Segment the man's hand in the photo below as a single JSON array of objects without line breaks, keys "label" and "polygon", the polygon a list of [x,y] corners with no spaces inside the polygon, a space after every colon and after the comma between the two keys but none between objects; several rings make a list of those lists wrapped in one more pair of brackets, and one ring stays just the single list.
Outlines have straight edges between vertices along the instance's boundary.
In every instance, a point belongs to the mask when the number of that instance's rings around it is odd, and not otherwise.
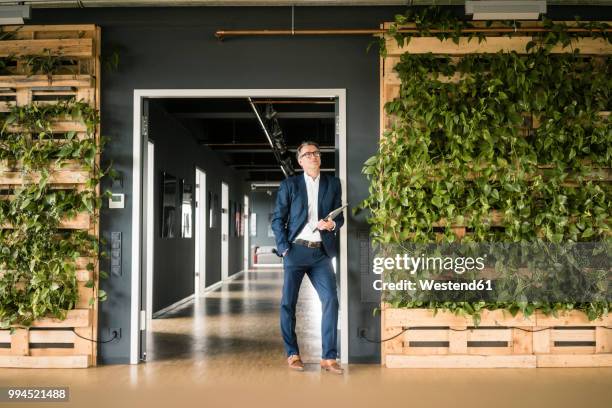
[{"label": "man's hand", "polygon": [[332,220],[319,220],[317,225],[317,229],[320,230],[334,231],[336,225],[334,221]]}]

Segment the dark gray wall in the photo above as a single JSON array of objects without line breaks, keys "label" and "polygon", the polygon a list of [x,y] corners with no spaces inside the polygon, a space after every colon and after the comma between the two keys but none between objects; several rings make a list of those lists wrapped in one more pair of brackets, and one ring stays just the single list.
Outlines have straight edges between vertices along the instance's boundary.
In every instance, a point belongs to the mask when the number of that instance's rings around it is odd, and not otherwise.
[{"label": "dark gray wall", "polygon": [[[104,154],[105,161],[113,160],[116,168],[125,174],[126,209],[102,213],[101,225],[102,235],[108,238],[110,231],[122,231],[124,245],[123,276],[112,278],[101,285],[108,290],[110,300],[100,307],[100,333],[103,338],[109,327],[123,327],[123,333],[130,333],[130,248],[132,236],[131,226],[132,112],[133,90],[151,88],[347,88],[347,162],[348,177],[346,181],[348,202],[353,206],[367,195],[368,185],[360,171],[364,161],[376,151],[379,132],[379,77],[378,56],[375,49],[365,52],[373,38],[364,36],[282,37],[253,37],[218,41],[213,34],[216,29],[286,29],[291,27],[291,11],[290,7],[254,8],[233,7],[221,8],[190,8],[33,9],[32,24],[95,23],[102,27],[103,55],[118,49],[121,59],[119,72],[104,74],[102,82],[102,134],[113,137]],[[359,267],[360,238],[367,237],[368,226],[349,212],[348,235],[349,362],[379,362],[379,346],[357,339],[357,328],[368,327],[370,338],[379,335],[379,319],[372,317],[372,310],[377,304],[361,302],[361,279]],[[392,20],[395,13],[403,11],[404,7],[297,7],[295,22],[296,28],[377,28],[381,22]],[[612,12],[610,7],[549,7],[549,18],[568,19],[579,13],[585,18],[610,19]],[[101,345],[100,354],[102,362],[128,362],[130,341],[125,335],[120,341]],[[455,11],[462,14],[463,7],[455,7]]]},{"label": "dark gray wall", "polygon": [[261,192],[251,192],[250,196],[251,208],[251,212],[257,214],[257,235],[249,237],[251,238],[250,245],[263,246],[268,246],[275,245],[275,241],[274,237],[268,237],[267,231],[270,224],[268,218],[270,213],[274,211],[276,199],[276,191],[272,191],[270,196],[265,191]]},{"label": "dark gray wall", "polygon": [[[221,198],[221,181],[228,183],[231,202],[240,200],[245,192],[244,177],[227,166],[207,147],[198,145],[192,136],[180,122],[166,112],[158,101],[150,99],[149,110],[149,137],[155,144],[154,170],[155,174],[154,187],[155,208],[154,221],[154,263],[153,312],[158,311],[194,293],[195,230],[190,238],[161,238],[161,173],[166,172],[195,187],[195,170],[196,166],[206,172],[206,189]],[[220,223],[214,228],[206,228],[206,286],[210,285],[221,280],[221,227]],[[242,269],[243,238],[229,234],[229,276]],[[195,212],[192,218],[192,226],[195,221]],[[235,220],[230,219],[230,225]]]}]

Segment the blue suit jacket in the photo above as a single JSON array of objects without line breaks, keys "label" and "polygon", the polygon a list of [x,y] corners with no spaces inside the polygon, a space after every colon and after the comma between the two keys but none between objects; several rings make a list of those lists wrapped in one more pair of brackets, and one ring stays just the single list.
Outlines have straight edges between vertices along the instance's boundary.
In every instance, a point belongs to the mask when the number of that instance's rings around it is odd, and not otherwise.
[{"label": "blue suit jacket", "polygon": [[[308,199],[306,185],[303,174],[282,180],[277,196],[276,205],[272,220],[272,228],[274,232],[277,246],[277,250],[279,254],[290,248],[291,244],[307,223],[308,213]],[[320,173],[318,200],[318,218],[321,219],[328,215],[331,211],[341,206],[341,184],[338,178]],[[337,256],[336,237],[337,233],[344,222],[343,214],[341,213],[334,219],[336,226],[334,231],[320,231],[323,248],[329,257]]]}]

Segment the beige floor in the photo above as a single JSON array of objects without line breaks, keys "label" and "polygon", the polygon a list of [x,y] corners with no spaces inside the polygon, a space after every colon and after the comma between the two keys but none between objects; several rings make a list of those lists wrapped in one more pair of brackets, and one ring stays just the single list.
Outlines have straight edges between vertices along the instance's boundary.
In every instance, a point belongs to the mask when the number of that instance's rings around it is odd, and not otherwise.
[{"label": "beige floor", "polygon": [[137,366],[117,365],[81,370],[36,370],[0,369],[0,386],[70,386],[71,402],[62,404],[12,404],[17,407],[66,406],[84,407],[105,406],[191,406],[214,407],[305,406],[466,407],[612,407],[612,369],[535,369],[393,370],[374,365],[349,365],[343,377],[320,372],[317,365],[320,352],[320,306],[315,292],[305,278],[298,307],[298,335],[303,356],[308,364],[305,373],[291,372],[286,369],[278,325],[278,310],[282,280],[281,272],[272,270],[249,271],[242,277],[225,285],[221,289],[154,321],[149,341],[149,362]]}]

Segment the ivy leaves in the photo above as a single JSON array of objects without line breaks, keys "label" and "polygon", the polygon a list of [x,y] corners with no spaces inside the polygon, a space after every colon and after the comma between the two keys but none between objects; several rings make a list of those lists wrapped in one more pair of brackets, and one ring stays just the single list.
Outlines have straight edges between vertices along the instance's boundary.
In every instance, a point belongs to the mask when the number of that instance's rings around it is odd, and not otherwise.
[{"label": "ivy leaves", "polygon": [[[0,235],[0,327],[5,328],[14,325],[28,325],[35,320],[49,315],[62,318],[66,311],[74,308],[78,300],[78,283],[76,277],[76,260],[80,257],[92,257],[97,259],[99,247],[98,238],[82,230],[62,230],[59,225],[63,220],[72,218],[81,213],[96,214],[102,202],[95,189],[104,173],[95,163],[100,147],[93,135],[99,121],[97,111],[84,102],[63,101],[53,105],[37,105],[15,106],[1,118],[3,122],[0,137],[0,158],[3,162],[6,170],[19,171],[23,181],[0,196]],[[68,185],[63,188],[50,182],[50,173],[63,167],[69,160],[78,163],[91,176],[84,188],[77,189]],[[53,123],[58,120],[80,121],[86,125],[87,133],[81,134],[71,131],[59,136],[53,132]],[[98,291],[99,300],[106,298],[106,294]],[[93,264],[87,268],[92,273]]]}]

